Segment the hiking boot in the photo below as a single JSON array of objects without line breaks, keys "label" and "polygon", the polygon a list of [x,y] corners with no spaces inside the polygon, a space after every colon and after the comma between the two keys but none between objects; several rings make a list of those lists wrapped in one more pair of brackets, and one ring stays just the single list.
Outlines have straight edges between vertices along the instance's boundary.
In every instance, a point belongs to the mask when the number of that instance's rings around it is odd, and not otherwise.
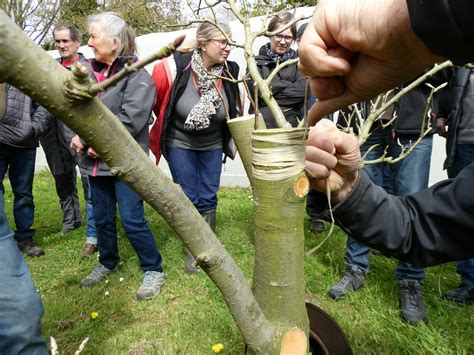
[{"label": "hiking boot", "polygon": [[154,271],[147,271],[142,275],[143,282],[136,294],[137,300],[143,300],[150,299],[156,296],[160,293],[162,287],[165,281],[164,276],[166,275],[162,272]]},{"label": "hiking boot", "polygon": [[331,298],[335,300],[338,300],[344,297],[347,292],[353,292],[358,290],[364,287],[364,281],[365,275],[362,269],[356,266],[348,266],[346,272],[340,281],[330,289],[328,293]]},{"label": "hiking boot", "polygon": [[26,238],[16,241],[19,248],[19,249],[27,255],[33,257],[38,257],[42,255],[44,255],[44,253],[43,249],[35,244],[31,236]]},{"label": "hiking boot", "polygon": [[114,269],[109,269],[101,264],[97,265],[90,274],[80,282],[80,287],[88,287],[96,284],[100,282],[104,277],[117,271],[117,267],[113,268]]},{"label": "hiking boot", "polygon": [[311,219],[310,229],[310,232],[315,233],[315,234],[323,232],[325,227],[323,220],[314,218],[315,219]]},{"label": "hiking boot", "polygon": [[81,253],[83,255],[81,256],[87,257],[91,256],[96,252],[98,251],[98,248],[96,244],[94,244],[86,243],[82,249]]},{"label": "hiking boot", "polygon": [[414,325],[418,324],[422,320],[427,324],[428,320],[424,303],[423,298],[423,287],[421,282],[414,280],[408,280],[400,280],[398,281],[400,296],[400,310],[401,318],[406,322]]},{"label": "hiking boot", "polygon": [[195,265],[195,259],[187,247],[184,248],[186,255],[184,266],[184,271],[187,273],[192,274],[196,273],[201,269]]},{"label": "hiking boot", "polygon": [[466,284],[463,282],[458,288],[451,290],[448,291],[443,294],[443,297],[451,301],[463,304],[473,304],[474,302],[474,286],[470,286]]}]

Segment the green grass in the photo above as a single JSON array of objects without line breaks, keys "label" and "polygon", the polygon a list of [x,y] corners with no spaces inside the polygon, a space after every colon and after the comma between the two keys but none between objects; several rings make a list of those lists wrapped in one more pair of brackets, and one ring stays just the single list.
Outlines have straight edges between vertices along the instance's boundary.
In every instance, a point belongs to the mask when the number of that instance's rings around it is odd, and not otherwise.
[{"label": "green grass", "polygon": [[[244,345],[240,334],[219,292],[203,272],[190,277],[182,271],[184,255],[181,244],[176,235],[157,213],[147,206],[146,214],[164,259],[163,263],[166,274],[166,283],[159,298],[144,302],[137,302],[134,295],[141,282],[141,273],[136,255],[126,239],[123,230],[119,229],[119,246],[122,259],[118,273],[109,277],[107,282],[88,289],[80,289],[78,285],[81,279],[88,274],[97,262],[96,256],[86,259],[80,258],[80,250],[84,242],[84,227],[63,237],[56,234],[61,228],[61,214],[52,179],[47,172],[36,175],[34,189],[36,208],[35,220],[36,240],[45,250],[45,257],[26,259],[44,304],[43,333],[45,340],[54,335],[62,353],[71,354],[86,336],[91,337],[83,354],[212,354],[211,346],[216,343],[224,343],[223,355],[243,353]],[[367,277],[365,289],[350,295],[344,300],[335,302],[328,298],[327,291],[341,276],[344,270],[343,256],[346,238],[340,230],[336,229],[335,235],[329,238],[314,256],[306,258],[305,267],[308,297],[334,317],[345,331],[356,354],[468,354],[474,352],[474,306],[457,306],[440,298],[442,291],[457,286],[459,280],[452,263],[428,269],[425,284],[425,301],[430,321],[428,325],[410,326],[400,321],[398,314],[398,291],[394,272],[396,261],[379,256],[371,256],[371,270]],[[253,267],[252,232],[252,202],[249,191],[244,189],[220,189],[217,219],[217,235],[250,281]],[[316,235],[306,231],[306,248],[313,248],[324,238],[324,234]],[[6,182],[6,207],[10,222],[13,197]],[[90,316],[91,312],[99,312],[99,317],[93,321]],[[307,231],[310,222],[305,220]]]}]

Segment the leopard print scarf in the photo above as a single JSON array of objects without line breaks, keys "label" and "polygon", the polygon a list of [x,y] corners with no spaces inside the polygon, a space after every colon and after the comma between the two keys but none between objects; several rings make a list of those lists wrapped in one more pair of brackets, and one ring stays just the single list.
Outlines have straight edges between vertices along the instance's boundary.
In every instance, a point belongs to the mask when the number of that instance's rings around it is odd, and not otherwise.
[{"label": "leopard print scarf", "polygon": [[220,95],[217,91],[218,77],[222,75],[223,65],[214,66],[208,73],[203,63],[200,50],[195,50],[192,55],[191,64],[192,69],[196,77],[201,96],[199,101],[192,109],[185,121],[184,128],[188,130],[200,130],[208,128],[210,124],[210,117],[215,114],[221,103]]}]

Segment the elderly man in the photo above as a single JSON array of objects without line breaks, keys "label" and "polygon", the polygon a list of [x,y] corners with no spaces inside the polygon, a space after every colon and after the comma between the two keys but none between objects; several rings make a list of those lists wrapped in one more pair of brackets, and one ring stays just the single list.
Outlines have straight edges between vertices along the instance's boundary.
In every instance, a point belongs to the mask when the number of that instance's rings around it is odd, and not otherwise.
[{"label": "elderly man", "polygon": [[[77,161],[76,156],[73,150],[69,148],[70,141],[74,134],[59,120],[54,119],[52,123],[51,128],[45,136],[40,140],[44,150],[49,167],[55,180],[56,189],[57,193],[63,213],[63,227],[61,233],[62,235],[66,234],[82,225],[82,220],[78,194],[76,186],[77,176],[76,169]],[[69,70],[75,62],[80,61],[86,63],[85,57],[78,51],[81,44],[81,34],[76,27],[68,24],[60,24],[55,27],[53,33],[56,47],[60,55],[58,62]],[[87,177],[83,177],[84,196],[87,203],[87,211],[88,219],[86,233],[86,244],[82,252],[84,256],[89,256],[97,251],[95,232],[95,226],[92,219],[89,218],[91,214],[91,207],[88,196],[88,184]]]}]

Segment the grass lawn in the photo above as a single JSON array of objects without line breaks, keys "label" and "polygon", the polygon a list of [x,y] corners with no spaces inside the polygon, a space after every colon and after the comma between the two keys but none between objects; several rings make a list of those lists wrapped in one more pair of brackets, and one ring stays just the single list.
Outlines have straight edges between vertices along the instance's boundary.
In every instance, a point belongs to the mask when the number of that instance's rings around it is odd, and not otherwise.
[{"label": "grass lawn", "polygon": [[[88,274],[97,263],[97,257],[81,258],[80,250],[84,242],[85,228],[81,228],[65,236],[59,236],[62,217],[52,178],[46,171],[36,175],[34,190],[36,209],[35,220],[36,240],[45,250],[45,257],[26,259],[44,304],[43,331],[44,339],[55,336],[61,353],[72,354],[86,336],[90,338],[83,354],[212,354],[211,345],[221,343],[225,346],[221,354],[242,354],[244,347],[242,338],[219,292],[203,271],[191,277],[183,272],[184,254],[181,243],[175,234],[159,215],[147,206],[146,214],[162,254],[166,278],[166,283],[160,296],[151,301],[139,302],[134,298],[141,281],[141,270],[135,253],[126,239],[123,230],[119,228],[119,246],[122,259],[118,272],[99,285],[86,289],[79,289],[79,281]],[[327,296],[328,289],[339,280],[344,270],[343,257],[346,237],[339,229],[313,256],[305,258],[305,268],[308,297],[336,319],[347,335],[355,354],[474,354],[474,306],[461,306],[441,299],[442,291],[458,286],[459,280],[453,263],[427,269],[424,297],[430,322],[426,325],[410,326],[400,321],[398,313],[398,290],[394,271],[397,261],[380,256],[371,256],[371,270],[366,279],[366,288],[336,303]],[[217,219],[217,235],[251,282],[253,268],[252,229],[252,203],[250,191],[243,189],[220,189]],[[322,241],[325,233],[316,235],[306,231],[306,248],[310,249]],[[7,182],[5,200],[7,214],[12,225],[12,194]],[[99,313],[96,319],[91,318],[92,311]],[[309,220],[304,221],[308,231]]]}]

